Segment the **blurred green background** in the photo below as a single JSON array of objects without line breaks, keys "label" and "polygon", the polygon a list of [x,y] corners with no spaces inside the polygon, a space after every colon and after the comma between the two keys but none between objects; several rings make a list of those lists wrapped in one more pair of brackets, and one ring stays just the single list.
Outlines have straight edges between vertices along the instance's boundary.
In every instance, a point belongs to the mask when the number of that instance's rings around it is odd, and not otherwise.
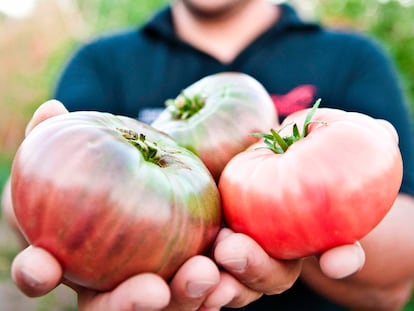
[{"label": "blurred green background", "polygon": [[[101,34],[119,30],[125,27],[137,27],[152,15],[156,9],[168,3],[168,0],[87,0],[37,0],[30,14],[18,17],[2,12],[5,7],[1,2],[21,6],[28,1],[0,0],[0,191],[9,173],[13,156],[24,135],[24,128],[36,108],[51,96],[55,81],[68,57],[78,45]],[[404,92],[414,112],[414,0],[311,0],[305,1],[288,1],[298,9],[305,19],[317,20],[331,27],[349,29],[367,34],[379,40],[391,56],[400,75]],[[0,282],[10,282],[9,273],[11,260],[18,248],[14,240],[0,241]],[[24,310],[72,310],[73,296],[66,300],[59,296],[47,296],[30,305]],[[56,306],[56,302],[63,300],[66,305]],[[0,232],[4,240],[10,237],[2,231]],[[408,305],[405,310],[414,310],[413,305]],[[15,310],[23,310],[17,306]]]}]

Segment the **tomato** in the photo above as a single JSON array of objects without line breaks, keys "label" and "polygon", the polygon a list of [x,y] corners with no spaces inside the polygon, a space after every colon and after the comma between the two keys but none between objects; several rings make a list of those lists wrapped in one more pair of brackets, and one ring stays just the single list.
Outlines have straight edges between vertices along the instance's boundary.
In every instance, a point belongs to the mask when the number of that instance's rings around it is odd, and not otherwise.
[{"label": "tomato", "polygon": [[168,280],[183,262],[194,255],[204,253],[214,240],[221,223],[220,199],[217,187],[211,175],[199,158],[164,134],[135,120],[97,112],[75,112],[47,119],[34,128],[20,146],[13,162],[11,178],[12,200],[17,219],[26,238],[31,244],[46,249],[58,259],[64,270],[64,276],[71,281],[86,287],[101,290],[109,290],[130,276],[142,272],[155,272]]},{"label": "tomato", "polygon": [[167,107],[151,125],[169,134],[180,144],[196,153],[203,161],[217,181],[226,163],[237,153],[244,150],[251,144],[257,141],[257,138],[250,136],[251,133],[268,130],[276,125],[278,121],[277,112],[270,96],[261,84],[252,77],[246,74],[234,72],[224,72],[205,77],[184,89],[182,93],[173,100],[167,101]]},{"label": "tomato", "polygon": [[287,117],[281,125],[280,129],[269,134],[259,135],[266,139],[257,143],[233,158],[224,169],[219,184],[225,220],[234,231],[244,233],[252,237],[273,257],[283,259],[293,259],[320,253],[333,247],[357,241],[370,232],[383,218],[389,210],[397,196],[402,179],[402,163],[396,131],[387,121],[375,119],[360,113],[350,112],[327,108],[315,109],[297,112]]}]

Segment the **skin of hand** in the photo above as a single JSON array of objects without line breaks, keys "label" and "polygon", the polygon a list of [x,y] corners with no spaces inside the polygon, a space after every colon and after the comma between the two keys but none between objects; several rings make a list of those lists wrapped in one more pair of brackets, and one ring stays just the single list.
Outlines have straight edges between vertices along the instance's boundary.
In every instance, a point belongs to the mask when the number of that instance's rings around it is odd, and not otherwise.
[{"label": "skin of hand", "polygon": [[[387,217],[359,244],[344,246],[330,250],[318,257],[311,257],[304,260],[301,276],[310,286],[331,300],[359,310],[400,310],[412,294],[414,275],[414,267],[412,260],[414,253],[414,245],[412,241],[413,231],[412,220],[414,216],[414,198],[404,194],[400,194]],[[224,63],[230,63],[250,41],[255,38],[278,19],[280,13],[269,1],[261,0],[218,0],[206,3],[201,0],[175,0],[173,4],[173,20],[177,34],[181,39],[211,55]],[[216,262],[222,265],[221,258],[217,257],[220,252],[216,249]],[[356,273],[359,264],[361,268],[366,256],[366,262],[365,267]],[[204,12],[203,18],[200,18],[200,12]],[[258,21],[252,25],[251,20]]]},{"label": "skin of hand", "polygon": [[[88,311],[101,310],[104,305],[106,310],[219,310],[222,306],[237,307],[245,306],[265,294],[277,294],[289,289],[301,274],[303,260],[286,261],[273,259],[253,240],[246,235],[235,233],[224,227],[217,238],[212,251],[213,259],[203,256],[195,256],[184,263],[169,284],[155,274],[147,273],[134,276],[126,280],[112,291],[101,293],[81,287],[64,279],[62,266],[52,255],[42,248],[28,246],[15,257],[12,266],[12,277],[19,289],[28,296],[35,297],[43,295],[54,289],[60,283],[66,284],[77,292],[79,309]],[[346,245],[329,250],[320,257],[318,268],[327,278],[343,278],[360,270],[364,263],[364,251],[357,242],[353,245]],[[59,101],[51,100],[40,106],[27,126],[26,135],[38,124],[49,117],[68,112]]]},{"label": "skin of hand", "polygon": [[309,258],[304,261],[301,277],[311,287],[329,299],[338,303],[350,306],[358,310],[386,311],[401,310],[412,295],[414,279],[414,267],[412,259],[414,252],[414,244],[412,240],[414,229],[412,222],[414,215],[414,198],[405,194],[399,194],[391,210],[377,227],[361,240],[361,244],[365,252],[366,262],[362,269],[349,277],[339,280],[326,277],[319,267],[322,263],[322,257],[319,262],[313,258]]}]

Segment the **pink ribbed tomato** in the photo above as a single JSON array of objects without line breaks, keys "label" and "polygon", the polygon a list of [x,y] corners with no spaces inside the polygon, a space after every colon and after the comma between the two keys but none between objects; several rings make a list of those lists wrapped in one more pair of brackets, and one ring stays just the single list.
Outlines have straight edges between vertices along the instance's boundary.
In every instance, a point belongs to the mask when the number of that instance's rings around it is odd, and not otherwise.
[{"label": "pink ribbed tomato", "polygon": [[219,185],[226,222],[234,231],[244,233],[252,237],[274,258],[292,259],[319,253],[335,246],[356,242],[370,232],[383,218],[391,207],[398,193],[402,178],[402,162],[396,133],[391,124],[383,120],[377,120],[363,114],[325,108],[317,110],[306,110],[293,114],[285,119],[279,132],[275,131],[264,135],[265,140],[252,146],[232,159],[225,168],[220,179]]},{"label": "pink ribbed tomato", "polygon": [[49,118],[34,128],[22,143],[14,159],[11,176],[12,200],[16,216],[23,233],[31,244],[46,249],[60,261],[66,278],[80,285],[99,290],[111,289],[130,276],[142,272],[155,272],[166,279],[170,278],[184,261],[207,250],[219,230],[221,219],[219,194],[214,181],[201,160],[188,150],[178,145],[168,136],[135,120],[97,112],[76,112]]},{"label": "pink ribbed tomato", "polygon": [[221,172],[228,161],[237,153],[244,150],[258,139],[249,134],[260,131],[267,131],[278,124],[277,112],[270,96],[262,85],[254,78],[246,74],[235,72],[224,72],[205,77],[184,89],[176,99],[167,101],[167,107],[151,125],[170,135],[181,145],[191,150],[201,158],[217,182]]}]

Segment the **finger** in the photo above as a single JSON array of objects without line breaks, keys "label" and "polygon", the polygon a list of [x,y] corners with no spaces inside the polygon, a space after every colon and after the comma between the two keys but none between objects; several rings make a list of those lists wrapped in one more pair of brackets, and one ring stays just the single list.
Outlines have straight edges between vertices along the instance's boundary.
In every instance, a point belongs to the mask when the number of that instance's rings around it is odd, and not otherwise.
[{"label": "finger", "polygon": [[28,244],[20,230],[12,204],[11,191],[11,180],[10,176],[6,181],[3,186],[3,192],[1,195],[2,214],[7,224],[13,232],[19,243],[20,249],[27,248]]},{"label": "finger", "polygon": [[335,279],[340,279],[346,277],[359,271],[363,266],[365,262],[365,254],[359,242],[353,244],[336,247],[329,250],[324,253],[320,256],[319,263],[321,269],[324,274],[329,277]]},{"label": "finger", "polygon": [[58,261],[50,254],[46,250],[37,247],[29,246],[17,255],[13,261],[11,269],[13,280],[22,292],[31,297],[41,296],[47,293],[56,287],[60,282],[62,275],[62,269]]},{"label": "finger", "polygon": [[179,270],[174,277],[170,284],[172,296],[170,304],[166,310],[195,310],[199,308],[207,297],[219,283],[220,279],[220,272],[214,262],[208,258],[203,256],[195,256],[188,260]]},{"label": "finger", "polygon": [[6,181],[3,186],[3,190],[1,198],[2,212],[3,217],[4,217],[9,225],[15,230],[18,228],[17,220],[14,212],[12,204],[11,191],[11,182],[10,175],[9,177]]},{"label": "finger", "polygon": [[217,245],[219,243],[228,237],[234,234],[234,233],[235,232],[228,228],[222,228],[219,233],[215,240],[214,247],[213,247],[214,249]]},{"label": "finger", "polygon": [[68,113],[68,111],[61,102],[60,102],[56,100],[49,100],[44,103],[37,108],[28,124],[27,124],[25,132],[26,135],[37,125],[47,119],[54,116],[66,113]]},{"label": "finger", "polygon": [[263,294],[255,291],[247,287],[241,283],[226,271],[221,272],[220,282],[219,284],[203,303],[203,307],[207,310],[219,310],[223,307],[239,308],[243,307],[260,298]]},{"label": "finger", "polygon": [[162,278],[157,275],[149,273],[145,273],[130,278],[121,284],[112,291],[103,293],[98,293],[86,290],[78,291],[78,306],[80,311],[99,311],[103,310],[110,311],[162,310],[168,305],[171,296],[169,288],[167,284]]},{"label": "finger", "polygon": [[393,138],[394,139],[397,144],[399,140],[399,136],[396,129],[395,128],[389,121],[382,119],[377,119],[376,121],[382,125],[388,132]]},{"label": "finger", "polygon": [[222,233],[227,235],[223,238],[219,236],[214,251],[214,257],[217,263],[223,267],[240,281],[248,287],[256,291],[271,294],[281,293],[291,287],[298,277],[301,271],[301,260],[290,261],[278,260],[272,258],[251,238],[243,234],[233,233],[230,235],[228,231]]}]

